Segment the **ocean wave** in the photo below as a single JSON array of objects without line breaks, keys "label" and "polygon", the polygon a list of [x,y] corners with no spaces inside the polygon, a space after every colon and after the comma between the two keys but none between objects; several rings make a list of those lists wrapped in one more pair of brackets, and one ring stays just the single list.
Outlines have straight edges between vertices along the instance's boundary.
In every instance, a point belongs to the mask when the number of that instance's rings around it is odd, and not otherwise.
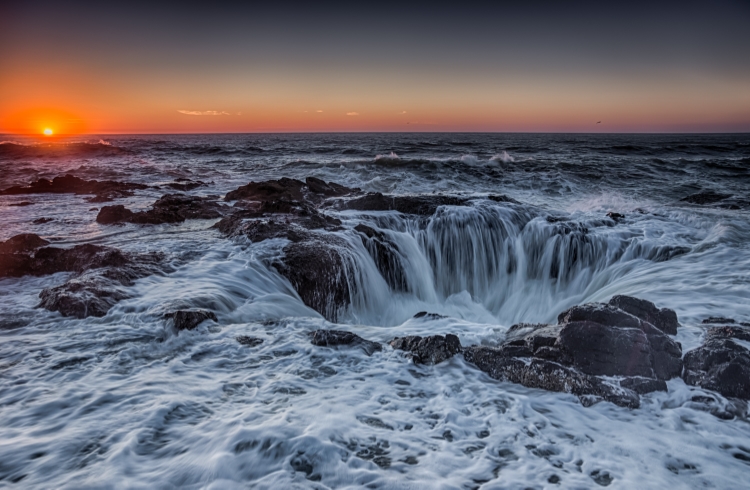
[{"label": "ocean wave", "polygon": [[0,142],[0,158],[21,159],[19,158],[79,157],[88,158],[127,155],[132,153],[130,150],[120,147],[114,145],[110,142],[101,139],[95,142],[56,142],[24,143],[12,141],[6,141]]}]

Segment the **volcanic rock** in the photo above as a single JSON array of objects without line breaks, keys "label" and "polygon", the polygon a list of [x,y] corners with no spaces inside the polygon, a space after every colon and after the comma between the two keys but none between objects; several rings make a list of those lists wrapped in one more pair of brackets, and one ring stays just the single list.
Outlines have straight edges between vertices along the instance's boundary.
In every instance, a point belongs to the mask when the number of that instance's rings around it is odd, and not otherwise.
[{"label": "volcanic rock", "polygon": [[90,316],[103,317],[114,304],[128,296],[121,288],[118,282],[107,278],[95,272],[87,272],[81,276],[71,279],[62,285],[45,289],[39,295],[41,301],[38,306],[53,311],[59,312],[64,316],[72,316],[78,318],[84,318]]},{"label": "volcanic rock", "polygon": [[380,193],[370,193],[363,196],[347,200],[341,200],[333,202],[334,207],[341,210],[380,211],[397,211],[406,214],[410,214],[428,216],[434,214],[439,206],[450,205],[456,206],[465,205],[470,199],[455,196],[435,195],[393,196],[384,195]]},{"label": "volcanic rock", "polygon": [[731,318],[719,317],[710,317],[703,320],[701,324],[733,324],[737,321]]},{"label": "volcanic rock", "polygon": [[168,183],[165,185],[170,188],[184,192],[206,185],[206,183],[199,181],[193,181],[189,179],[178,179],[174,182]]},{"label": "volcanic rock", "polygon": [[550,391],[570,393],[578,396],[585,405],[589,405],[599,399],[609,401],[621,406],[636,408],[640,405],[639,397],[634,391],[609,384],[593,376],[585,374],[552,361],[541,359],[534,359],[530,361],[510,356],[501,349],[482,346],[472,346],[464,349],[464,358],[495,379],[521,384],[528,387],[545,389]]},{"label": "volcanic rock", "polygon": [[213,219],[221,217],[224,213],[224,207],[212,199],[181,194],[168,194],[163,196],[152,205],[152,209],[146,211],[134,212],[127,209],[123,205],[104,206],[97,215],[96,221],[101,224],[112,224],[126,222],[141,224],[181,223],[187,219]]},{"label": "volcanic rock", "polygon": [[382,346],[378,343],[366,340],[355,334],[350,332],[337,330],[317,330],[310,333],[312,344],[318,346],[335,347],[344,345],[361,348],[368,355],[372,355],[374,352],[382,350]]},{"label": "volcanic rock", "polygon": [[294,179],[284,178],[262,182],[252,182],[226,194],[225,201],[241,200],[256,201],[269,201],[282,200],[320,202],[327,197],[333,197],[349,195],[358,192],[360,189],[352,189],[333,183],[328,183],[316,178],[308,177],[305,182]]},{"label": "volcanic rock", "polygon": [[[39,294],[41,301],[38,306],[53,311],[59,311],[62,315],[80,318],[91,316],[103,317],[115,303],[128,297],[122,286],[131,286],[136,279],[160,272],[159,263],[162,257],[157,254],[125,255],[117,250],[117,260],[107,260],[107,256],[113,249],[109,249],[102,256],[93,258],[86,263],[78,263],[79,268],[89,266],[93,267],[81,275],[70,279],[62,285],[45,289]],[[120,263],[120,258],[125,259],[124,263]]]},{"label": "volcanic rock", "polygon": [[750,350],[740,345],[728,338],[709,338],[702,346],[686,353],[684,360],[685,369],[682,376],[686,383],[717,392],[724,396],[750,399]]},{"label": "volcanic rock", "polygon": [[401,259],[401,255],[396,244],[389,239],[385,233],[376,230],[364,224],[358,224],[354,229],[360,233],[362,242],[375,263],[379,271],[392,290],[399,292],[408,292],[410,291],[404,268]]},{"label": "volcanic rock", "polygon": [[610,299],[609,304],[653,325],[664,332],[670,335],[676,335],[679,324],[676,313],[673,310],[665,308],[659,309],[651,302],[646,300],[620,295],[616,295]]},{"label": "volcanic rock", "polygon": [[5,254],[9,254],[28,253],[51,243],[35,234],[24,233],[14,236],[6,241],[4,242],[0,242],[0,253]]},{"label": "volcanic rock", "polygon": [[313,309],[330,321],[335,322],[351,302],[350,292],[347,277],[345,256],[348,250],[346,242],[338,237],[322,235],[317,238],[309,238],[305,240],[290,244],[284,248],[284,257],[273,264],[280,274],[287,278],[305,304]]},{"label": "volcanic rock", "polygon": [[679,375],[682,369],[681,346],[651,324],[610,305],[596,304],[588,304],[574,307],[560,314],[558,320],[563,324],[557,344],[571,364],[585,373],[595,375],[617,375],[653,377],[659,379],[669,379]]},{"label": "volcanic rock", "polygon": [[736,339],[750,342],[750,324],[743,324],[737,325],[729,325],[713,327],[709,328],[706,332],[706,340],[713,339],[720,339],[724,338],[731,339]]},{"label": "volcanic rock", "polygon": [[205,320],[213,320],[214,322],[218,321],[216,315],[211,311],[200,309],[190,309],[186,310],[179,310],[165,316],[172,318],[174,326],[178,331],[185,330],[193,330]]},{"label": "volcanic rock", "polygon": [[700,205],[713,204],[728,198],[732,196],[729,194],[724,194],[712,191],[706,191],[690,195],[681,199],[681,201]]},{"label": "volcanic rock", "polygon": [[126,182],[86,180],[76,177],[70,174],[56,177],[52,180],[42,179],[33,182],[27,186],[14,186],[0,191],[0,195],[12,195],[46,193],[64,193],[109,195],[128,196],[133,194],[132,190],[139,190],[149,188],[146,185]]},{"label": "volcanic rock", "polygon": [[238,336],[234,339],[242,345],[249,347],[255,347],[263,343],[265,341],[259,338],[247,336]]},{"label": "volcanic rock", "polygon": [[415,336],[409,336],[401,338],[395,338],[389,343],[394,349],[406,351],[410,353],[415,364],[438,364],[452,357],[463,350],[458,337],[452,334],[447,334],[445,337],[438,335],[425,337]]}]

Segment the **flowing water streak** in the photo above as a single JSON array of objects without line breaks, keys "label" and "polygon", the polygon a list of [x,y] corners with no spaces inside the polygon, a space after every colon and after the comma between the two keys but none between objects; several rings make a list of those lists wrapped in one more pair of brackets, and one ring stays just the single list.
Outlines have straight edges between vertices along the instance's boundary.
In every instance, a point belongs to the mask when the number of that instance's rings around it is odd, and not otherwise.
[{"label": "flowing water streak", "polygon": [[[467,488],[544,487],[559,479],[562,487],[736,488],[744,482],[750,458],[750,430],[744,419],[722,420],[709,413],[705,400],[725,408],[723,398],[672,379],[669,392],[644,396],[642,408],[633,411],[602,403],[585,409],[574,397],[495,382],[457,357],[436,367],[416,366],[391,349],[369,356],[359,350],[312,347],[307,333],[319,328],[341,328],[382,343],[401,335],[457,334],[464,345],[497,342],[511,323],[549,321],[569,305],[630,293],[676,310],[683,325],[677,336],[685,351],[700,344],[705,316],[728,316],[750,321],[750,216],[742,201],[750,199],[750,141],[744,136],[424,135],[190,135],[182,136],[116,136],[57,147],[0,146],[1,188],[70,172],[85,179],[110,179],[163,185],[181,177],[205,183],[190,193],[219,196],[251,180],[313,176],[374,192],[407,193],[456,193],[477,199],[469,206],[443,206],[432,216],[347,212],[338,213],[352,303],[338,325],[327,322],[304,304],[272,264],[283,258],[284,239],[253,243],[223,239],[205,220],[180,225],[107,227],[95,224],[92,204],[75,195],[0,196],[1,239],[30,230],[65,246],[89,241],[129,250],[164,252],[176,272],[142,278],[104,318],[71,319],[36,308],[40,289],[62,283],[68,275],[0,280],[0,486],[32,488],[197,488]],[[210,308],[220,321],[188,332],[175,332],[163,313],[182,307]],[[679,200],[702,189],[729,193],[741,209],[689,205]],[[383,233],[390,245],[388,257],[353,228],[362,223]],[[143,209],[168,190],[151,188],[116,203]],[[243,346],[234,339],[241,334],[264,340],[258,347]],[[488,201],[485,195],[504,193],[524,204]],[[608,210],[626,214],[618,223],[606,217]],[[412,318],[420,310],[444,315]]]}]

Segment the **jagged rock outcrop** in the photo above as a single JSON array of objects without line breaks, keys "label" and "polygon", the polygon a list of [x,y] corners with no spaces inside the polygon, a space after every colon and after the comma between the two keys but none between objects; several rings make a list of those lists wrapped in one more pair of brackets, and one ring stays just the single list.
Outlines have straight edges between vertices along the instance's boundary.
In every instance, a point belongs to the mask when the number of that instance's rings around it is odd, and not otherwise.
[{"label": "jagged rock outcrop", "polygon": [[308,177],[304,183],[296,179],[284,178],[262,182],[252,182],[226,194],[225,201],[243,200],[260,202],[281,200],[319,203],[326,198],[344,196],[357,193],[360,189],[351,189],[335,183],[328,183],[313,177]]},{"label": "jagged rock outcrop", "polygon": [[163,196],[153,204],[151,210],[136,212],[126,209],[123,205],[105,206],[98,213],[96,221],[101,224],[113,224],[126,222],[138,224],[152,224],[181,223],[188,219],[213,219],[221,217],[225,214],[226,207],[212,199],[182,194],[168,194]]},{"label": "jagged rock outcrop", "polygon": [[70,174],[56,177],[51,180],[47,179],[40,179],[31,183],[26,186],[14,186],[0,191],[0,195],[13,195],[47,193],[63,193],[86,194],[95,194],[105,197],[123,197],[132,196],[134,190],[148,189],[148,185],[127,182],[86,180],[76,177]]},{"label": "jagged rock outcrop", "polygon": [[39,307],[59,312],[64,316],[83,318],[91,316],[100,317],[105,315],[114,304],[129,297],[125,287],[132,286],[135,280],[149,275],[162,273],[161,255],[156,253],[144,254],[127,254],[113,249],[100,252],[100,256],[78,266],[92,266],[75,277],[58,286],[47,288],[41,291]]},{"label": "jagged rock outcrop", "polygon": [[680,327],[676,314],[673,310],[666,308],[658,309],[653,302],[645,300],[622,295],[617,295],[612,297],[608,304],[624,311],[646,322],[650,323],[665,333],[676,336],[678,327]]},{"label": "jagged rock outcrop", "polygon": [[179,310],[165,315],[169,318],[172,318],[175,329],[179,331],[184,330],[192,330],[206,320],[210,320],[217,322],[218,320],[214,312],[202,309],[186,309],[184,310]]},{"label": "jagged rock outcrop", "polygon": [[330,347],[346,346],[357,347],[363,350],[367,355],[371,355],[375,352],[383,350],[381,344],[367,340],[351,332],[336,330],[317,330],[310,333],[312,345]]},{"label": "jagged rock outcrop", "polygon": [[724,396],[741,398],[746,400],[750,399],[750,350],[740,343],[750,341],[750,327],[743,324],[736,325],[733,324],[708,328],[703,345],[686,353],[684,360],[684,369],[682,376],[686,383],[715,391]]},{"label": "jagged rock outcrop", "polygon": [[[522,384],[526,386],[573,393],[590,401],[599,398],[629,407],[638,406],[638,394],[666,390],[666,380],[679,376],[682,370],[681,345],[647,320],[655,321],[667,330],[676,329],[677,317],[671,310],[658,309],[650,302],[618,295],[607,304],[587,304],[573,307],[559,314],[557,325],[533,324],[518,324],[510,328],[505,342],[498,347],[473,346],[465,349],[464,357],[495,378]],[[619,381],[606,380],[598,376],[622,377]],[[621,305],[639,316],[634,315],[614,305]]]},{"label": "jagged rock outcrop", "polygon": [[408,292],[410,291],[405,270],[401,260],[401,255],[396,244],[388,238],[386,234],[373,228],[363,224],[358,224],[354,229],[359,233],[363,244],[372,258],[381,274],[393,291],[402,292]]},{"label": "jagged rock outcrop", "polygon": [[437,335],[425,337],[417,336],[410,336],[392,339],[389,344],[395,349],[409,352],[415,364],[438,364],[452,357],[463,350],[457,335],[448,334],[445,336]]}]

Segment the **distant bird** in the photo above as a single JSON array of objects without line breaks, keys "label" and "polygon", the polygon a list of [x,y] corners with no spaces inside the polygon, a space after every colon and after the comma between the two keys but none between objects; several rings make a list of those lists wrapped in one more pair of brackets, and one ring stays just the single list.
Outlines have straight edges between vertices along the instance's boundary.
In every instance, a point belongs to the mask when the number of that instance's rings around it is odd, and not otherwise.
[{"label": "distant bird", "polygon": [[595,124],[601,124],[601,121],[599,121]]}]

